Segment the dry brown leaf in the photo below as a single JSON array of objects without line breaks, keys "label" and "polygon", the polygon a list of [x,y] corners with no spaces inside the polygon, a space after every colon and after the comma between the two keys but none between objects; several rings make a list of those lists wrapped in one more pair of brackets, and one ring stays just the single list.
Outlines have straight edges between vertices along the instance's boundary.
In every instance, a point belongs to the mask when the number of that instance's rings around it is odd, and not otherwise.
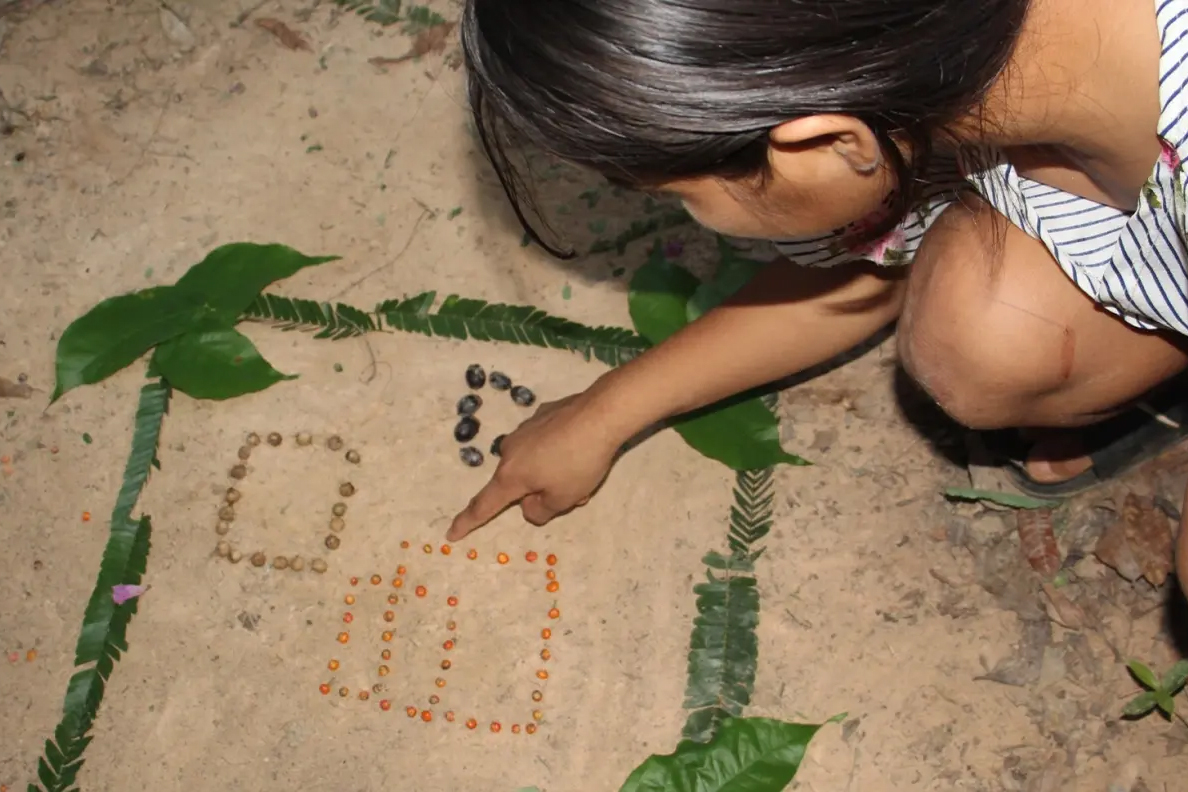
[{"label": "dry brown leaf", "polygon": [[26,383],[13,382],[4,377],[0,377],[0,398],[30,398],[34,389]]},{"label": "dry brown leaf", "polygon": [[312,48],[302,34],[294,30],[278,19],[265,17],[256,19],[255,24],[273,35],[282,45],[291,50],[301,50],[312,51]]},{"label": "dry brown leaf", "polygon": [[1108,527],[1097,543],[1093,553],[1102,563],[1112,568],[1129,582],[1144,578],[1156,587],[1163,585],[1172,568],[1173,560],[1172,528],[1167,516],[1149,496],[1141,498],[1133,492],[1127,494],[1118,519]]},{"label": "dry brown leaf", "polygon": [[1016,526],[1020,541],[1021,551],[1034,570],[1047,577],[1054,575],[1061,569],[1061,559],[1059,549],[1054,534],[1051,509],[1028,509],[1016,511]]},{"label": "dry brown leaf", "polygon": [[1086,618],[1084,612],[1062,592],[1048,582],[1043,582],[1042,588],[1051,606],[1049,615],[1061,626],[1071,629],[1081,629],[1086,624]]},{"label": "dry brown leaf", "polygon": [[449,36],[456,26],[457,22],[446,22],[423,30],[414,37],[412,46],[406,54],[396,57],[374,57],[369,59],[369,63],[375,66],[380,67],[399,64],[429,54],[438,54],[444,51]]}]

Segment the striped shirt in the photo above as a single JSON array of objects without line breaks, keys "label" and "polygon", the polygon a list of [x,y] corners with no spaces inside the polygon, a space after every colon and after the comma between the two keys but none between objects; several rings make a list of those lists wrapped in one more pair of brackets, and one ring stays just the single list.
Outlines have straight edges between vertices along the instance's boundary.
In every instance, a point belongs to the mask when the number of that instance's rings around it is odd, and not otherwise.
[{"label": "striped shirt", "polygon": [[1162,151],[1134,211],[1121,211],[1021,176],[998,149],[976,148],[961,152],[958,158],[938,159],[918,209],[888,236],[861,249],[848,249],[841,244],[843,232],[776,244],[783,254],[799,264],[826,266],[862,259],[888,265],[909,263],[934,220],[955,201],[959,192],[971,188],[1016,226],[1044,244],[1073,283],[1108,311],[1141,329],[1164,329],[1188,335],[1188,259],[1184,160],[1188,158],[1188,0],[1158,0],[1156,11],[1161,40],[1159,95],[1161,110],[1158,127]]}]

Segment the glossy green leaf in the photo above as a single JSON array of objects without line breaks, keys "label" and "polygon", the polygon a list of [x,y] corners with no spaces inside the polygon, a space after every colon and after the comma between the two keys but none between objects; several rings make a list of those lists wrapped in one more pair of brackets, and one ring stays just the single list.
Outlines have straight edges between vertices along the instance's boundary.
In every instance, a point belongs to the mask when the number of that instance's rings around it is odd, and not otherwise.
[{"label": "glossy green leaf", "polygon": [[176,287],[184,292],[195,293],[208,305],[222,326],[229,328],[237,322],[242,314],[256,299],[264,288],[274,282],[289,277],[304,268],[339,259],[337,256],[307,256],[287,246],[278,244],[233,243],[216,248],[177,281]]},{"label": "glossy green leaf", "polygon": [[630,775],[620,792],[781,792],[795,777],[810,741],[820,727],[816,725],[794,724],[759,718],[741,718],[724,720],[710,743],[682,741],[673,754],[650,757]]},{"label": "glossy green leaf", "polygon": [[717,271],[712,279],[699,285],[689,300],[686,307],[687,321],[692,322],[735,294],[762,270],[768,264],[744,257],[726,240],[719,235],[718,240],[720,259]]},{"label": "glossy green leaf", "polygon": [[1185,686],[1188,681],[1188,660],[1179,660],[1164,676],[1162,682],[1162,688],[1172,695],[1178,694]]},{"label": "glossy green leaf", "polygon": [[1155,674],[1149,667],[1137,660],[1131,660],[1127,662],[1127,666],[1131,673],[1142,685],[1151,690],[1155,690],[1160,688],[1159,682]]},{"label": "glossy green leaf", "polygon": [[1160,688],[1159,690],[1153,691],[1157,705],[1169,718],[1175,715],[1175,703],[1173,697]]},{"label": "glossy green leaf", "polygon": [[[757,469],[781,463],[806,464],[805,460],[784,451],[780,446],[778,421],[759,398],[740,396],[708,407],[677,419],[673,427],[695,450],[736,470]],[[651,250],[647,263],[638,270],[632,280],[629,295],[629,310],[637,332],[654,345],[660,343],[688,323],[688,304],[699,284],[697,278],[683,268],[667,260],[658,242]]]},{"label": "glossy green leaf", "polygon": [[951,499],[973,501],[983,500],[1012,508],[1027,509],[1054,508],[1061,505],[1061,501],[1040,499],[1020,494],[968,488],[947,488],[943,493],[944,497]]},{"label": "glossy green leaf", "polygon": [[689,271],[665,257],[660,243],[656,242],[650,250],[647,262],[636,271],[631,281],[629,291],[629,312],[637,332],[655,346],[688,324],[687,309],[688,303],[700,285],[700,281]]},{"label": "glossy green leaf", "polygon": [[194,398],[222,400],[263,390],[280,381],[296,377],[276,371],[260,354],[250,339],[233,328],[198,331],[186,334],[159,346],[152,359],[153,369],[173,387]]},{"label": "glossy green leaf", "polygon": [[1157,706],[1156,694],[1150,690],[1137,696],[1126,704],[1122,712],[1123,717],[1135,718],[1140,717],[1149,713]]},{"label": "glossy green leaf", "polygon": [[135,361],[156,345],[178,336],[198,326],[206,314],[200,296],[168,286],[160,286],[104,300],[70,324],[59,338],[56,355],[56,385],[50,401],[55,401],[68,391],[78,386],[100,382]]}]

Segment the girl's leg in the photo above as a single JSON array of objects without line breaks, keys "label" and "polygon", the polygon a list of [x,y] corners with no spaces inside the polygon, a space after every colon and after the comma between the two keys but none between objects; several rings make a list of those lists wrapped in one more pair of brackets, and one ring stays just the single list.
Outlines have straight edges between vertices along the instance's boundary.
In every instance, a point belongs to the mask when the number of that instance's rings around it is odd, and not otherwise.
[{"label": "girl's leg", "polygon": [[[1137,331],[1101,309],[1066,277],[1042,244],[1023,233],[982,200],[972,196],[948,209],[928,233],[913,263],[899,329],[899,348],[905,367],[953,418],[972,428],[1037,427],[1072,427],[1093,424],[1188,366],[1188,358],[1179,339],[1166,334]],[[1037,453],[1033,465],[1042,473],[1043,461]]]}]

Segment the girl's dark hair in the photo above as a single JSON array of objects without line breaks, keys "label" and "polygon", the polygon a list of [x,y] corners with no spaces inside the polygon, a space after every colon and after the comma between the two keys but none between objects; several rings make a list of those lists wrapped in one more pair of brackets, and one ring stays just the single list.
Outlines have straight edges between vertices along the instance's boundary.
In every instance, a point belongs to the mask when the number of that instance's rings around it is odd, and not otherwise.
[{"label": "girl's dark hair", "polygon": [[[564,255],[542,241],[523,211],[532,203],[510,151],[524,144],[596,171],[613,181],[642,187],[680,178],[712,176],[735,178],[767,174],[769,130],[790,119],[825,113],[853,116],[872,128],[899,182],[888,227],[909,212],[927,173],[933,140],[951,122],[976,109],[1009,60],[1029,6],[1029,0],[467,0],[460,32],[468,70],[471,107],[484,148],[528,235],[555,254]],[[895,141],[906,144],[907,158]]]}]

